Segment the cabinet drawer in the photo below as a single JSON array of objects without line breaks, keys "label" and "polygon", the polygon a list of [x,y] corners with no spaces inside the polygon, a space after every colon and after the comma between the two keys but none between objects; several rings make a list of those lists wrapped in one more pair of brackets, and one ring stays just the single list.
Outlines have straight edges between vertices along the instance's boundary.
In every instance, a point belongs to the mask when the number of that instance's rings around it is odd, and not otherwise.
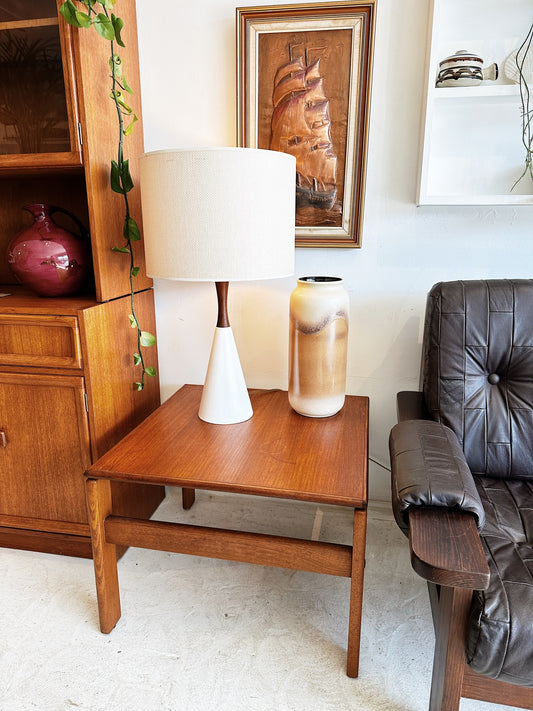
[{"label": "cabinet drawer", "polygon": [[82,365],[81,349],[78,322],[77,318],[73,316],[45,316],[0,314],[0,365],[19,365],[81,369]]}]

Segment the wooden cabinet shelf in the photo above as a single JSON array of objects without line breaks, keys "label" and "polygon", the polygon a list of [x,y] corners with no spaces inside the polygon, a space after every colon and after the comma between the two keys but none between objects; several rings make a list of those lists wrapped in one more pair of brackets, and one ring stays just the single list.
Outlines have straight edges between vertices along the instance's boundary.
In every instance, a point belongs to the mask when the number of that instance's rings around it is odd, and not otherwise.
[{"label": "wooden cabinet shelf", "polygon": [[7,30],[24,29],[42,27],[58,26],[59,22],[58,17],[54,16],[55,17],[37,18],[20,20],[4,21],[0,21],[0,31]]},{"label": "wooden cabinet shelf", "polygon": [[[519,86],[505,75],[504,64],[509,55],[520,46],[531,24],[531,8],[528,0],[516,0],[511,10],[508,4],[478,0],[431,0],[425,82],[425,94],[420,151],[417,205],[506,205],[533,204],[533,182],[527,175],[513,188],[524,167],[525,152],[522,143],[521,109]],[[468,87],[435,87],[440,61],[462,49],[466,49],[482,57],[486,66],[495,62],[499,65],[499,79]]]},{"label": "wooden cabinet shelf", "polygon": [[6,154],[0,155],[0,178],[4,175],[15,176],[33,175],[37,174],[42,175],[43,172],[50,173],[59,173],[63,174],[79,172],[80,176],[83,172],[82,156],[81,152],[48,153],[26,154],[22,155],[18,154]]}]

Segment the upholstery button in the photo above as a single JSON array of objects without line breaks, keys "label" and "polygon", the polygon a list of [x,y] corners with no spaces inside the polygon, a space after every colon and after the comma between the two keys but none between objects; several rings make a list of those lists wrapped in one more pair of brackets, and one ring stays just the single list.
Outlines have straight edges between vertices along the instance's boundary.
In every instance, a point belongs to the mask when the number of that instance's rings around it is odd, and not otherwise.
[{"label": "upholstery button", "polygon": [[495,384],[499,383],[500,379],[499,375],[495,373],[493,373],[488,376],[488,380],[490,384]]}]

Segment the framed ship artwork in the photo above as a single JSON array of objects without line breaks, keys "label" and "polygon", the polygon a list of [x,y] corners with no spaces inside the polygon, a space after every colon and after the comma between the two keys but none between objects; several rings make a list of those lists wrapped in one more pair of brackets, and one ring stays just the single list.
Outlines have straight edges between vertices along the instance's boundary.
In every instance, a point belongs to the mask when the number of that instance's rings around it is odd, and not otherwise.
[{"label": "framed ship artwork", "polygon": [[296,212],[295,241],[297,247],[361,247],[361,241],[376,0],[237,8],[238,89],[238,145],[286,152],[296,156]]}]

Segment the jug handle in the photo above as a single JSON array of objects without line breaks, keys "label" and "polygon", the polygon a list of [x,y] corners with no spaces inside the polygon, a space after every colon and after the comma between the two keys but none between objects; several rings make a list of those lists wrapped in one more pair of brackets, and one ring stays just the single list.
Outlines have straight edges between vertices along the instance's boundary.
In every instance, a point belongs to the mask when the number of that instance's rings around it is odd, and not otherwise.
[{"label": "jug handle", "polygon": [[68,216],[77,226],[80,233],[80,237],[90,241],[90,234],[81,221],[74,215],[69,211],[59,206],[49,205],[49,212],[50,216],[56,213],[62,213]]},{"label": "jug handle", "polygon": [[498,79],[499,71],[497,63],[493,63],[487,67],[482,70],[483,80],[490,80],[494,81]]}]

